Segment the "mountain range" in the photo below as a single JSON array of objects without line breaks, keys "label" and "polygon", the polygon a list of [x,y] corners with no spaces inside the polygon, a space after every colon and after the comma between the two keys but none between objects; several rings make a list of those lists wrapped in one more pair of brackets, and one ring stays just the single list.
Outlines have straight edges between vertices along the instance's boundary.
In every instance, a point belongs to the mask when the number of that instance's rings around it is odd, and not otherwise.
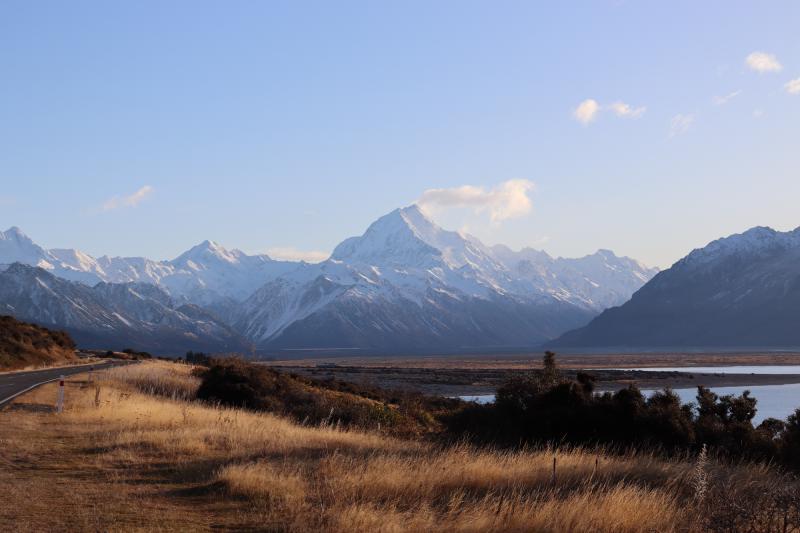
[{"label": "mountain range", "polygon": [[0,234],[0,264],[6,265],[0,276],[0,310],[49,327],[65,327],[81,345],[137,348],[173,354],[190,348],[211,351],[244,351],[254,345],[257,350],[358,349],[382,352],[450,351],[533,347],[583,325],[605,309],[623,303],[658,272],[634,260],[618,257],[606,249],[580,259],[555,258],[534,249],[515,251],[501,245],[488,247],[472,236],[442,229],[414,205],[388,213],[370,225],[363,235],[342,241],[327,260],[316,264],[274,260],[265,255],[248,255],[207,240],[170,261],[156,261],[139,257],[92,257],[75,249],[42,249],[16,227]]},{"label": "mountain range", "polygon": [[101,282],[92,287],[57,277],[42,268],[15,263],[0,273],[0,314],[6,314],[50,328],[67,330],[80,346],[90,348],[117,348],[128,347],[160,353],[174,354],[189,350],[220,352],[249,352],[253,346],[225,324],[197,305],[186,303],[177,306],[168,294],[155,285],[147,283],[112,284]]},{"label": "mountain range", "polygon": [[606,310],[584,327],[567,333],[549,345],[555,348],[663,348],[698,348],[703,349],[750,348],[797,348],[800,344],[800,228],[790,232],[780,232],[764,227],[757,227],[740,234],[717,240],[705,247],[694,251],[667,270],[661,272],[637,292],[624,305]]}]

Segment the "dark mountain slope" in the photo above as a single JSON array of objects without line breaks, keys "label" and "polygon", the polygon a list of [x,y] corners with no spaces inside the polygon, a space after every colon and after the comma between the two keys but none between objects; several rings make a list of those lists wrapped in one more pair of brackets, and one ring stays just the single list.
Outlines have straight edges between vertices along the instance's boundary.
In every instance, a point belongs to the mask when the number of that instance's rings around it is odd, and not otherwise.
[{"label": "dark mountain slope", "polygon": [[68,331],[81,347],[90,348],[115,349],[131,348],[162,354],[181,354],[188,350],[197,350],[215,352],[248,351],[250,345],[228,327],[195,306],[185,306],[175,309],[168,295],[154,285],[138,283],[112,284],[100,283],[93,287],[59,278],[40,268],[15,263],[0,275],[0,312],[48,327],[52,326]]},{"label": "dark mountain slope", "polygon": [[696,250],[669,269],[659,274],[632,296],[630,301],[619,307],[606,310],[586,327],[567,333],[549,345],[553,347],[597,348],[611,347],[648,348],[712,347],[717,348],[756,347],[800,347],[800,229],[783,233],[767,228],[754,228],[744,233],[716,241],[702,249]]}]

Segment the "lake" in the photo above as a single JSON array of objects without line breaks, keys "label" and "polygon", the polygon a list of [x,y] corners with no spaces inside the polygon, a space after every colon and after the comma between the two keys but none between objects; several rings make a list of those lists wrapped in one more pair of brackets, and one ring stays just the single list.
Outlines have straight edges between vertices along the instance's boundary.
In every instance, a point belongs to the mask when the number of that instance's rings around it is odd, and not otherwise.
[{"label": "lake", "polygon": [[669,372],[678,372],[696,374],[770,374],[775,375],[800,374],[800,365],[752,365],[750,366],[719,366],[713,367],[709,366],[701,367],[656,367],[624,368],[610,368],[604,370],[652,371]]},{"label": "lake", "polygon": [[[713,391],[720,396],[730,394],[737,395],[748,389],[758,401],[756,415],[753,421],[755,425],[767,418],[773,418],[784,419],[794,412],[796,408],[800,407],[800,383],[795,384],[712,387]],[[677,367],[616,369],[614,370],[665,371],[670,371],[697,374],[707,373],[716,374],[800,374],[800,365],[786,365],[784,366],[738,366],[716,367]],[[696,388],[673,389],[683,403],[695,402]],[[459,398],[480,403],[492,403],[496,397],[493,393],[488,395],[468,395]],[[642,389],[645,395],[652,394],[655,389]]]}]

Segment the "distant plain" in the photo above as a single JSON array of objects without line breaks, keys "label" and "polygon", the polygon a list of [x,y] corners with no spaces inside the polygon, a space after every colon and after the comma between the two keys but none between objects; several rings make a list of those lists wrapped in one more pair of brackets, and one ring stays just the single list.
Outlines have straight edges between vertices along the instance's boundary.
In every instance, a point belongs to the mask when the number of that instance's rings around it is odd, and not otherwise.
[{"label": "distant plain", "polygon": [[[599,390],[614,390],[633,384],[644,389],[669,387],[686,388],[702,385],[710,387],[772,385],[800,383],[800,352],[706,353],[651,353],[572,355],[558,355],[559,364],[566,375],[573,375],[583,369],[595,377]],[[541,352],[522,354],[475,354],[463,355],[370,357],[364,356],[311,358],[265,362],[265,364],[284,370],[318,378],[332,378],[389,388],[413,390],[429,394],[456,395],[476,395],[493,393],[496,388],[509,378],[524,371],[541,368]],[[796,374],[747,373],[743,374],[704,373],[692,372],[692,367],[773,366],[799,365]],[[685,367],[685,372],[663,371],[657,369]],[[653,368],[648,373],[635,369]]]}]

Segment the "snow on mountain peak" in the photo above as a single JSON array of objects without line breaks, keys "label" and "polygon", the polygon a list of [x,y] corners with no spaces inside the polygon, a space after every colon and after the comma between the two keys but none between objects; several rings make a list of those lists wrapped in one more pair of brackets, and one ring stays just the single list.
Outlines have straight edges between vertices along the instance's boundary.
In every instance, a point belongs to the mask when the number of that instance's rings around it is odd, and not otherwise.
[{"label": "snow on mountain peak", "polygon": [[19,227],[13,226],[4,232],[0,232],[0,239],[8,239],[13,238],[30,240],[22,231]]},{"label": "snow on mountain peak", "polygon": [[51,255],[45,250],[36,244],[15,225],[4,232],[0,232],[0,264],[9,264],[17,262],[33,265],[41,266],[45,268],[52,267],[51,263],[53,259]]},{"label": "snow on mountain peak", "polygon": [[239,262],[240,258],[243,254],[237,250],[228,250],[216,242],[211,240],[205,240],[182,254],[172,261],[173,264],[182,265],[189,265],[190,261],[194,265],[204,265],[209,260],[217,262],[219,261],[233,264]]},{"label": "snow on mountain peak", "polygon": [[381,265],[394,264],[402,264],[414,266],[423,266],[435,260],[441,255],[440,251],[426,242],[421,236],[437,232],[439,228],[425,217],[416,206],[402,209],[397,209],[381,217],[370,225],[362,236],[346,239],[334,249],[331,258],[337,261],[355,261],[361,263]]},{"label": "snow on mountain peak", "polygon": [[581,259],[554,259],[545,252],[527,248],[516,252],[505,246],[487,247],[476,237],[444,229],[431,220],[416,204],[392,211],[374,221],[361,236],[349,238],[338,245],[329,260],[314,265],[272,260],[264,255],[248,255],[236,249],[228,250],[215,241],[205,240],[171,261],[155,261],[140,257],[93,257],[73,249],[44,250],[28,239],[15,238],[20,232],[17,227],[3,233],[0,242],[0,264],[19,262],[40,266],[57,276],[91,285],[101,281],[113,283],[146,282],[164,289],[173,297],[205,305],[232,305],[235,300],[242,302],[273,281],[284,280],[292,287],[315,287],[315,280],[323,278],[338,288],[364,298],[399,298],[421,305],[431,291],[485,299],[509,297],[513,299],[569,302],[585,309],[598,309],[621,303],[656,272],[628,258],[619,258],[607,249]]},{"label": "snow on mountain peak", "polygon": [[788,248],[800,248],[800,228],[786,232],[781,232],[769,227],[759,226],[748,229],[742,233],[733,235],[713,241],[706,246],[693,251],[687,256],[679,261],[676,265],[701,265],[728,256],[741,256],[753,254],[762,254],[772,250],[776,251]]},{"label": "snow on mountain peak", "polygon": [[0,266],[17,262],[40,267],[59,277],[93,286],[100,281],[114,283],[143,282],[152,284],[167,290],[171,295],[204,302],[227,298],[243,299],[267,281],[296,267],[295,263],[270,260],[267,256],[257,255],[249,256],[238,250],[228,250],[216,242],[207,240],[195,246],[172,261],[155,261],[141,257],[113,257],[103,256],[97,259],[75,249],[61,249],[45,250],[34,243],[17,228],[12,228],[6,232],[0,232]]}]

